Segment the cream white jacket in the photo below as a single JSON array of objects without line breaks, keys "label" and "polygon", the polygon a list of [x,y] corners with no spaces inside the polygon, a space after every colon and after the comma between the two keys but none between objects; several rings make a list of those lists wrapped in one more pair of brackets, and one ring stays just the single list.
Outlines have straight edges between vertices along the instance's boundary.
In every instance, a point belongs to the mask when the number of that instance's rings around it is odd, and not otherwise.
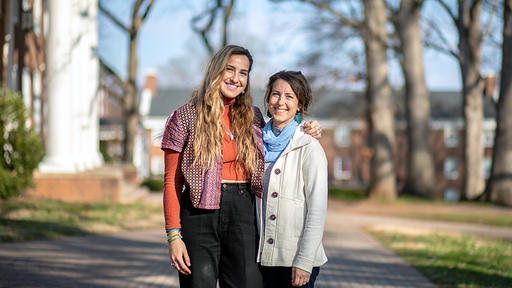
[{"label": "cream white jacket", "polygon": [[256,205],[260,235],[260,240],[257,261],[264,266],[273,266],[296,267],[311,273],[312,268],[324,264],[327,260],[322,243],[323,234],[326,216],[328,188],[327,183],[327,160],[323,148],[317,140],[303,132],[303,126],[299,125],[290,142],[273,166],[269,176],[267,193]]}]

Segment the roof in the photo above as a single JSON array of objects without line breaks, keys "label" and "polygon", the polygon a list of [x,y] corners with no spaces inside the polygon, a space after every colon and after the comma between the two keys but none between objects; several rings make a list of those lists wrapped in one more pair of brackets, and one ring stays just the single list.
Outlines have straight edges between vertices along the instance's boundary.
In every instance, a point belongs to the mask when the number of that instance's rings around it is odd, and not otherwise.
[{"label": "roof", "polygon": [[[179,89],[159,88],[156,96],[152,99],[150,111],[148,116],[157,117],[165,117],[169,116],[172,112],[190,100],[193,90],[191,89]],[[252,94],[254,101],[254,105],[259,107],[263,111],[264,106],[263,101],[264,90],[253,90]]]},{"label": "roof", "polygon": [[[314,118],[321,119],[339,119],[343,120],[360,119],[365,117],[366,109],[366,100],[365,93],[361,91],[331,90],[318,90],[313,93],[313,100],[308,113]],[[460,92],[456,91],[430,91],[431,107],[431,118],[438,120],[460,119],[463,117],[462,98]],[[156,96],[152,100],[149,116],[158,117],[166,117],[179,107],[187,102],[190,98],[192,93],[192,89],[179,89],[159,88]],[[398,120],[406,120],[405,100],[403,91],[394,91],[393,95],[395,106],[395,118]],[[254,101],[254,105],[259,107],[265,115],[263,102],[264,90],[253,89],[252,93]],[[488,99],[484,97],[484,112],[485,118],[494,118],[495,114],[495,105]]]},{"label": "roof", "polygon": [[[366,101],[365,92],[361,91],[317,91],[314,95],[313,104],[310,110],[311,115],[315,118],[324,119],[340,119],[344,120],[353,119],[364,118],[366,111]],[[460,91],[430,91],[431,119],[442,120],[459,119],[463,118],[463,100]],[[398,120],[406,120],[406,109],[405,96],[403,91],[393,91],[393,100],[395,112],[395,118]],[[493,102],[487,98],[483,98],[484,104],[484,114],[485,118],[495,118],[495,106]]]}]

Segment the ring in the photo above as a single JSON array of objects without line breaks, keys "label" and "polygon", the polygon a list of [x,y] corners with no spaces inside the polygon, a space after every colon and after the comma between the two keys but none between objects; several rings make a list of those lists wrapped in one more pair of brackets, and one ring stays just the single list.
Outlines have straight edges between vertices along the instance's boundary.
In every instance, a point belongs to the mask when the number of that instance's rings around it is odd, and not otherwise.
[{"label": "ring", "polygon": [[173,263],[171,263],[171,266],[174,266],[172,267],[177,266]]}]

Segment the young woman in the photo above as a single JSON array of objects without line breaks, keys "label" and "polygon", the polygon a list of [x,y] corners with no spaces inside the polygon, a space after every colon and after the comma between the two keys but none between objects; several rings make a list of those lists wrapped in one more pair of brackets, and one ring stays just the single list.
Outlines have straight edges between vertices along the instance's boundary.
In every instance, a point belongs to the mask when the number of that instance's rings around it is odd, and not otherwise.
[{"label": "young woman", "polygon": [[[165,153],[165,167],[164,210],[171,265],[179,270],[180,287],[216,287],[217,279],[221,287],[262,287],[261,273],[255,260],[258,240],[255,211],[255,195],[260,198],[262,192],[263,156],[262,129],[265,124],[259,109],[253,106],[250,91],[249,75],[252,65],[252,57],[248,50],[240,46],[230,45],[221,49],[211,58],[203,81],[188,103],[174,111],[167,121],[161,147]],[[311,133],[318,135],[320,130],[316,121]]]},{"label": "young woman", "polygon": [[264,189],[262,201],[257,205],[260,225],[260,241],[257,261],[261,264],[264,287],[313,287],[321,265],[327,261],[322,242],[327,206],[327,160],[319,141],[304,133],[301,117],[307,109],[312,97],[310,86],[301,72],[291,71],[282,71],[270,76],[265,96],[265,103],[272,118],[263,129],[263,136],[265,152],[265,170],[263,180]]}]

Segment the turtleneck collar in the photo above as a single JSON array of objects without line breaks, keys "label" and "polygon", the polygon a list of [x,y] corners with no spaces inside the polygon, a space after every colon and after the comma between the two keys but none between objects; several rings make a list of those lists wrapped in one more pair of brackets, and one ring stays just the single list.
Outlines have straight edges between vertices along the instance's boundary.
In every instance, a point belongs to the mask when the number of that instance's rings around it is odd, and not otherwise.
[{"label": "turtleneck collar", "polygon": [[224,96],[222,96],[222,99],[225,106],[229,106],[233,104],[235,102],[236,98],[228,98]]}]

